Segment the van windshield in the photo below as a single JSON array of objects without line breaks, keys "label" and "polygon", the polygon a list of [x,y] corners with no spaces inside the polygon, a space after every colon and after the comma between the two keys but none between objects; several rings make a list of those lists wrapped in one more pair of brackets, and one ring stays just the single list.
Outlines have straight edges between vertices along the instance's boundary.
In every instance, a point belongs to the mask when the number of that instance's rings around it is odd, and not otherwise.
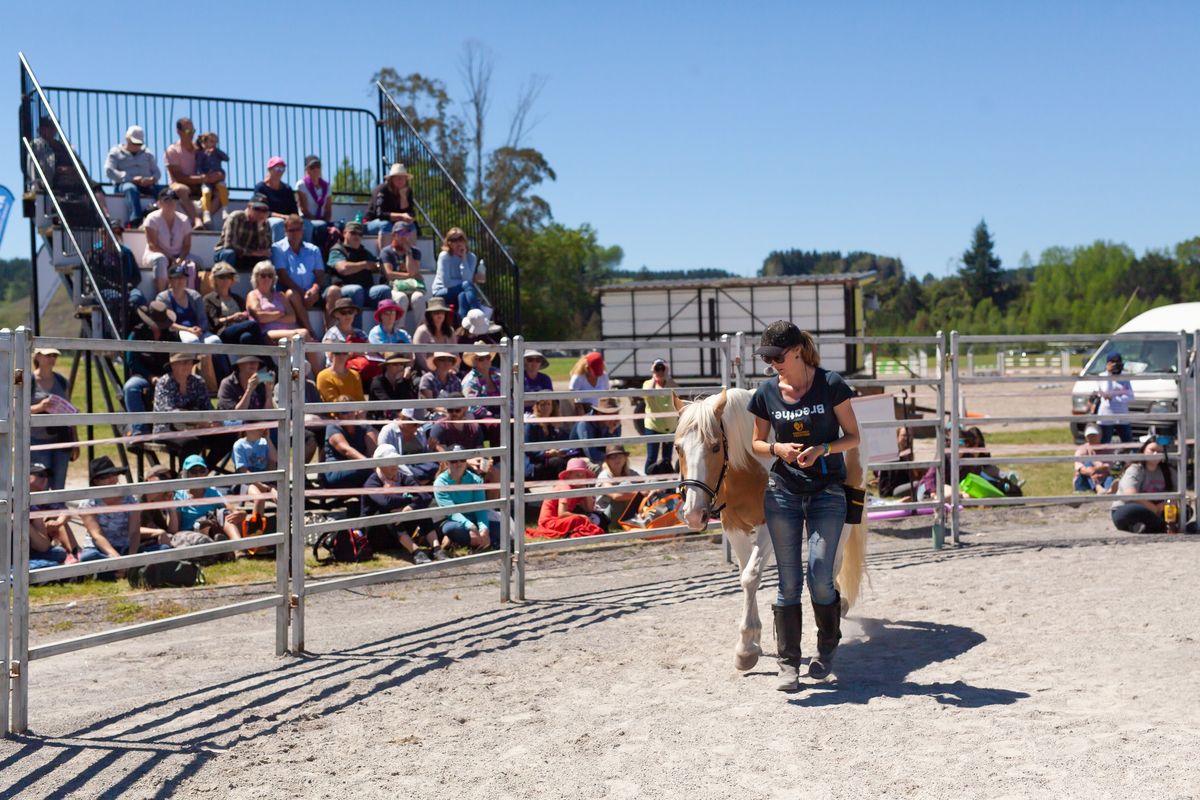
[{"label": "van windshield", "polygon": [[1085,369],[1085,375],[1100,375],[1106,373],[1106,364],[1109,354],[1120,353],[1124,363],[1123,373],[1135,375],[1145,373],[1178,373],[1178,354],[1176,342],[1165,340],[1151,340],[1123,339],[1115,341],[1106,341],[1095,353]]}]

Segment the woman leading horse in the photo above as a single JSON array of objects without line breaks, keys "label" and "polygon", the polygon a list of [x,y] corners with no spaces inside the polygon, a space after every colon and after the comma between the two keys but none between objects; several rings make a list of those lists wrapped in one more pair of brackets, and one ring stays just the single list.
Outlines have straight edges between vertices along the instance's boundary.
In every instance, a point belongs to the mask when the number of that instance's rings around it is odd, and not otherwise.
[{"label": "woman leading horse", "polygon": [[[805,567],[802,548],[807,537],[809,590],[817,628],[818,654],[809,663],[808,676],[819,679],[829,676],[840,637],[841,599],[835,584],[839,540],[847,521],[846,462],[843,454],[857,447],[859,440],[858,424],[850,400],[853,392],[838,373],[820,368],[820,357],[813,338],[788,321],[776,321],[767,327],[754,353],[775,369],[778,375],[759,385],[747,407],[755,417],[752,449],[756,455],[773,458],[764,499],[765,518],[778,565],[779,587],[774,613],[779,656],[779,690],[796,691],[801,663],[802,595]],[[856,511],[861,514],[861,497],[855,497]]]}]

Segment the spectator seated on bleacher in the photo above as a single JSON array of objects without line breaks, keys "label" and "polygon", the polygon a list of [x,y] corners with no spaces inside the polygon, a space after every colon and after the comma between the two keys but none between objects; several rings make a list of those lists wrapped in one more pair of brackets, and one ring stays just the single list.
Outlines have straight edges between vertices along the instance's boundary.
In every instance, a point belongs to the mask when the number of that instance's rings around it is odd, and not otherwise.
[{"label": "spectator seated on bleacher", "polygon": [[[381,429],[378,440],[380,445],[391,445],[400,455],[413,455],[431,452],[424,424],[414,419],[405,412],[397,412],[392,420]],[[431,485],[438,470],[438,461],[432,461],[405,465],[419,485]]]},{"label": "spectator seated on bleacher", "polygon": [[[616,416],[620,410],[616,398],[604,397],[590,407],[577,398],[575,402],[575,415],[587,417],[574,424],[570,439],[579,440],[619,437],[621,430],[621,420]],[[602,444],[585,448],[585,454],[592,463],[599,464],[603,462],[605,449]]]},{"label": "spectator seated on bleacher", "polygon": [[[119,252],[115,255],[107,248],[93,249],[88,260],[94,274],[111,274],[115,271],[109,268],[109,259],[116,258],[120,261],[120,274],[123,275],[124,290],[130,310],[134,311],[137,307],[146,305],[147,300],[140,287],[142,275],[136,258],[131,249],[124,244],[124,230],[117,219],[109,218],[108,223],[114,235]],[[101,287],[100,293],[111,306],[118,304],[122,293],[120,289],[115,287]]]},{"label": "spectator seated on bleacher", "polygon": [[[424,314],[424,321],[416,329],[413,335],[413,344],[457,344],[453,315],[444,298],[433,297],[428,300]],[[419,370],[423,372],[431,370],[426,353],[416,353],[416,363]]]},{"label": "spectator seated on bleacher", "polygon": [[[43,116],[39,120],[38,135],[31,143],[34,158],[51,184],[51,188],[60,199],[67,195],[82,196],[85,189],[73,164],[70,153],[62,140],[58,138],[56,127],[50,117]],[[44,191],[46,187],[42,187],[38,184],[37,173],[30,163],[27,173],[34,182],[33,189]]]},{"label": "spectator seated on bleacher", "polygon": [[391,243],[380,251],[384,282],[391,287],[391,298],[408,314],[410,319],[421,319],[426,307],[426,288],[421,270],[421,252],[416,246],[416,225],[402,222],[396,224],[391,231]]},{"label": "spectator seated on bleacher", "polygon": [[[428,492],[402,492],[397,490],[420,485],[411,473],[402,465],[377,466],[365,480],[362,507],[363,515],[370,517],[399,512],[407,512],[428,507],[433,499]],[[366,531],[375,549],[395,549],[398,543],[417,565],[431,561],[430,554],[419,548],[421,544],[433,549],[436,560],[443,560],[447,557],[438,547],[438,535],[435,525],[416,520],[407,522],[394,522],[368,527]],[[399,456],[398,452],[391,444],[379,443],[372,458],[389,458]]]},{"label": "spectator seated on bleacher", "polygon": [[231,265],[222,262],[215,265],[211,273],[214,290],[204,297],[204,304],[210,330],[218,336],[223,343],[245,345],[260,345],[263,339],[260,327],[246,309],[245,300],[232,290],[236,277],[236,272]]},{"label": "spectator seated on bleacher", "polygon": [[[277,271],[270,261],[263,260],[254,266],[251,277],[253,286],[246,299],[246,308],[251,318],[255,320],[262,334],[267,340],[274,342],[299,336],[307,342],[315,341],[308,330],[298,322],[293,307],[276,285]],[[306,357],[315,371],[324,365],[320,353],[309,352]]]},{"label": "spectator seated on bleacher", "polygon": [[[189,273],[185,266],[177,264],[170,268],[168,275],[168,288],[157,295],[156,301],[164,303],[175,316],[173,328],[183,343],[193,343],[220,344],[222,338],[208,330],[209,322],[203,299],[197,291],[187,287]],[[222,377],[229,373],[228,357],[219,353],[212,356],[206,355],[200,359],[202,372],[210,390],[215,390],[218,384],[218,376]]]},{"label": "spectator seated on bleacher", "polygon": [[224,171],[216,172],[200,173],[196,164],[196,156],[198,149],[194,141],[195,129],[190,118],[184,117],[177,120],[176,127],[179,139],[167,147],[164,159],[171,185],[178,195],[181,208],[193,228],[202,224],[194,202],[197,195],[201,193],[201,185],[226,180]]},{"label": "spectator seated on bleacher", "polygon": [[[325,308],[322,299],[322,290],[325,283],[324,260],[318,247],[303,240],[304,228],[299,216],[291,215],[285,221],[285,238],[272,246],[270,259],[276,270],[278,285],[295,312],[298,323],[308,329],[315,338],[324,333]],[[315,324],[309,312],[314,310],[319,311],[318,320]]]},{"label": "spectator seated on bleacher", "polygon": [[353,354],[342,352],[329,353],[331,363],[329,367],[323,369],[317,374],[316,386],[323,402],[335,402],[340,395],[354,401],[364,401],[365,397],[361,379],[358,373],[348,366]]},{"label": "spectator seated on bleacher", "polygon": [[381,300],[391,298],[391,286],[376,283],[376,275],[381,272],[381,263],[363,244],[364,229],[362,223],[353,221],[346,224],[344,234],[345,240],[336,244],[330,249],[327,264],[332,284],[326,292],[326,308],[331,315],[334,305],[340,298],[347,298],[360,308],[367,307],[374,308]]},{"label": "spectator seated on bleacher", "polygon": [[[334,304],[332,311],[333,324],[328,328],[322,338],[322,342],[335,343],[367,343],[367,335],[356,325],[361,309],[347,297],[341,297]],[[371,360],[366,353],[351,354],[348,364],[351,369],[358,373],[365,385],[380,371],[379,365]]]},{"label": "spectator seated on bleacher", "polygon": [[[373,427],[354,423],[363,420],[365,415],[360,411],[348,411],[333,414],[325,429],[324,462],[347,462],[342,470],[322,473],[321,479],[327,488],[350,488],[363,486],[370,473],[369,469],[353,469],[352,461],[368,459],[377,447],[377,434]],[[344,394],[332,399],[332,402],[351,402],[362,397],[355,398]]]},{"label": "spectator seated on bleacher", "polygon": [[[138,500],[132,495],[85,499],[80,504],[81,510],[102,509],[101,513],[84,513],[79,516],[86,531],[81,542],[80,561],[84,562],[145,552],[170,549],[169,545],[158,542],[141,542],[141,512],[136,510],[122,510],[122,506],[135,504]],[[109,486],[117,484],[125,471],[114,465],[109,456],[101,456],[92,460],[89,465],[89,486]]]},{"label": "spectator seated on bleacher", "polygon": [[[272,156],[267,163],[267,173],[263,180],[255,184],[255,192],[265,197],[269,208],[268,222],[274,243],[284,239],[286,219],[290,216],[299,214],[295,191],[283,178],[286,168],[285,160],[279,156]],[[312,242],[312,226],[310,221],[302,220],[304,242]]]},{"label": "spectator seated on bleacher", "polygon": [[[526,350],[524,357],[523,374],[524,390],[525,394],[547,391],[553,391],[553,383],[551,378],[541,370],[549,367],[548,359],[538,350]],[[526,402],[526,410],[530,409],[530,403]]]},{"label": "spectator seated on bleacher", "polygon": [[[169,354],[156,352],[142,352],[132,349],[125,354],[126,381],[123,387],[124,408],[133,416],[147,411],[147,398],[153,397],[156,384],[168,367]],[[131,341],[161,341],[180,342],[179,335],[174,330],[175,316],[165,304],[157,300],[137,309],[137,321],[127,338]],[[148,434],[151,426],[134,422],[129,430],[130,435]]]},{"label": "spectator seated on bleacher", "polygon": [[[81,549],[70,530],[65,505],[61,503],[31,504],[30,511],[62,510],[61,514],[55,517],[31,518],[29,525],[29,540],[30,546],[29,569],[38,569],[76,562]],[[50,471],[43,463],[33,462],[30,466],[28,484],[30,493],[50,490]]]},{"label": "spectator seated on bleacher", "polygon": [[[180,411],[206,411],[212,409],[210,395],[205,380],[193,372],[198,357],[190,353],[172,353],[169,358],[169,371],[157,380],[155,385],[153,410],[156,414]],[[188,423],[155,423],[154,433],[191,430],[215,427],[220,423],[203,421]],[[174,440],[183,454],[199,453],[208,443],[197,437]],[[210,440],[216,437],[206,437]]]},{"label": "spectator seated on bleacher", "polygon": [[418,394],[421,399],[432,399],[462,394],[462,383],[457,371],[459,359],[455,354],[443,352],[434,352],[429,359],[432,369],[421,376],[418,387]]},{"label": "spectator seated on bleacher", "polygon": [[[446,550],[452,545],[474,549],[480,551],[499,546],[499,517],[497,512],[488,510],[452,513],[438,522],[438,530],[441,537],[441,547]],[[485,480],[469,469],[463,460],[451,460],[442,464],[433,486],[442,488],[481,485]],[[485,501],[485,491],[481,488],[476,490],[436,491],[434,496],[438,507],[452,510],[454,506]]]},{"label": "spectator seated on bleacher", "polygon": [[327,251],[329,227],[332,223],[332,191],[329,183],[322,178],[322,163],[317,155],[307,155],[304,162],[305,176],[296,186],[296,199],[298,204],[300,217],[312,228],[311,242],[323,253]]},{"label": "spectator seated on bleacher", "polygon": [[457,343],[467,345],[498,345],[503,329],[497,324],[492,323],[481,309],[472,309],[466,313],[459,328],[455,332]]},{"label": "spectator seated on bleacher", "polygon": [[[413,356],[401,353],[391,353],[386,355],[382,363],[382,372],[371,380],[369,388],[369,399],[376,401],[399,401],[416,399],[416,393],[413,382],[412,370]],[[387,414],[380,412],[377,418],[386,418]]]},{"label": "spectator seated on bleacher", "polygon": [[[196,530],[216,540],[225,539],[234,540],[242,538],[241,525],[246,515],[233,503],[227,501],[219,504],[187,504],[177,508],[180,531]],[[218,487],[209,486],[189,489],[178,489],[173,498],[177,501],[223,498],[224,494]],[[192,454],[185,459],[182,466],[184,477],[189,478],[202,478],[208,476],[209,470],[204,458],[198,454]]]},{"label": "spectator seated on bleacher", "polygon": [[233,372],[222,380],[217,393],[217,408],[221,410],[255,410],[267,408],[275,380],[274,374],[266,367],[258,356],[246,355],[237,359]]},{"label": "spectator seated on bleacher", "polygon": [[547,420],[556,414],[556,401],[549,399],[539,399],[534,402],[532,411],[525,413],[525,438],[528,443],[563,442],[564,447],[545,450],[531,450],[526,453],[525,470],[526,477],[533,480],[553,480],[566,466],[567,461],[582,454],[581,450],[567,446],[570,439],[570,429],[562,424]]},{"label": "spectator seated on bleacher", "polygon": [[248,202],[245,209],[232,212],[226,215],[215,249],[214,262],[224,262],[232,264],[239,272],[250,272],[261,260],[270,258],[273,241],[271,231],[267,221],[269,214],[269,206],[265,197],[256,193]]},{"label": "spectator seated on bleacher", "polygon": [[367,338],[369,343],[381,345],[411,344],[412,339],[401,323],[406,311],[401,305],[390,298],[382,299],[373,314],[377,324],[370,329]]},{"label": "spectator seated on bleacher", "polygon": [[176,267],[184,267],[187,276],[186,287],[194,290],[199,288],[200,282],[198,265],[191,252],[192,228],[186,216],[178,210],[178,195],[174,189],[166,188],[158,194],[158,208],[144,219],[144,229],[146,240],[142,258],[142,267],[153,271],[155,290],[160,293],[167,289],[169,271]]},{"label": "spectator seated on bleacher", "polygon": [[132,125],[125,131],[124,142],[112,148],[108,154],[105,165],[105,173],[118,192],[125,195],[127,207],[127,217],[130,227],[141,227],[144,218],[142,198],[156,199],[166,187],[160,184],[161,173],[153,153],[145,148],[145,134],[142,126]]},{"label": "spectator seated on bleacher", "polygon": [[[445,417],[434,423],[429,435],[429,443],[432,451],[443,452],[455,449],[470,450],[483,448],[484,433],[481,425],[468,415],[468,409],[460,405],[447,408]],[[448,393],[447,399],[461,398],[464,396],[461,391]]]},{"label": "spectator seated on bleacher", "polygon": [[[470,368],[462,380],[462,394],[467,397],[485,398],[500,397],[500,369],[493,366],[494,354],[487,351],[464,354],[464,359]],[[470,415],[477,419],[496,419],[502,410],[495,406],[474,405],[469,408]],[[484,430],[489,446],[499,446],[499,425],[490,425]]]},{"label": "spectator seated on bleacher", "polygon": [[1110,494],[1116,491],[1111,461],[1103,457],[1111,455],[1111,450],[1099,448],[1102,435],[1101,427],[1094,423],[1088,423],[1085,428],[1085,443],[1079,446],[1076,451],[1074,486],[1075,492],[1094,492],[1098,494]]},{"label": "spectator seated on bleacher", "polygon": [[461,317],[473,309],[484,309],[483,299],[476,289],[476,284],[485,284],[486,276],[475,255],[469,251],[469,244],[465,232],[460,228],[454,227],[446,233],[437,262],[436,270],[431,289],[432,296],[444,298],[448,304],[455,307]]},{"label": "spectator seated on bleacher", "polygon": [[389,233],[397,223],[416,224],[415,211],[412,201],[412,192],[409,183],[410,176],[403,164],[393,163],[384,181],[374,188],[364,219],[367,223],[367,233],[378,235],[378,248],[382,251],[384,244],[384,234]]},{"label": "spectator seated on bleacher", "polygon": [[[196,139],[197,149],[195,155],[197,173],[205,175],[224,174],[224,163],[229,161],[228,155],[219,148],[219,136],[214,132],[205,132]],[[229,204],[229,194],[226,181],[222,179],[216,181],[203,183],[201,205],[203,222],[206,227],[218,212]]]},{"label": "spectator seated on bleacher", "polygon": [[[598,535],[606,532],[609,520],[604,514],[595,508],[595,497],[589,496],[545,499],[542,503],[536,528],[528,531],[528,535],[540,538],[575,538]],[[586,458],[572,458],[559,476],[561,483],[555,486],[555,491],[588,487],[595,479]]]}]

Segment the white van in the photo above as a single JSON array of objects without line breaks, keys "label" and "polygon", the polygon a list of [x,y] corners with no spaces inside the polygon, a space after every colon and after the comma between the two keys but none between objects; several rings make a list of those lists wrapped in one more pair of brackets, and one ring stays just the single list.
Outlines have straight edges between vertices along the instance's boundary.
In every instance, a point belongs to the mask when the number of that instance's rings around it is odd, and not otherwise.
[{"label": "white van", "polygon": [[[1085,377],[1105,374],[1108,354],[1115,352],[1123,357],[1125,374],[1132,375],[1143,373],[1180,373],[1177,344],[1171,341],[1142,339],[1132,337],[1105,341],[1086,363],[1072,390],[1072,414],[1087,414],[1091,395],[1098,387],[1098,382]],[[1197,365],[1194,331],[1200,328],[1200,301],[1157,307],[1137,316],[1117,329],[1116,334],[1157,333],[1176,333],[1187,330],[1186,399],[1190,420],[1196,409],[1196,401],[1194,376]],[[1176,382],[1166,379],[1132,382],[1134,397],[1130,404],[1130,413],[1172,413],[1179,410],[1179,391]],[[1142,436],[1154,422],[1141,423],[1134,421],[1133,426],[1135,436]],[[1082,442],[1084,422],[1071,424],[1076,443]],[[1174,433],[1175,423],[1157,423],[1158,430]]]}]

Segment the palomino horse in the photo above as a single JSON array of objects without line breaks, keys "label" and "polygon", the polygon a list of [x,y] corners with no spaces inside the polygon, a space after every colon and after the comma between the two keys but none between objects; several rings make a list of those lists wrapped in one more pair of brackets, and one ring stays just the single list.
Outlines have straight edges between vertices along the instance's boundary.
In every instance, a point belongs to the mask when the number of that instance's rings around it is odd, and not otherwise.
[{"label": "palomino horse", "polygon": [[[739,562],[744,600],[734,664],[739,671],[753,668],[762,652],[760,641],[762,625],[757,606],[757,594],[763,570],[772,554],[771,540],[765,524],[763,502],[771,459],[758,457],[752,451],[754,418],[747,408],[752,392],[744,389],[730,389],[690,404],[673,397],[680,421],[674,438],[682,477],[680,488],[684,501],[680,516],[693,531],[705,530],[712,513],[719,512],[724,531]],[[857,598],[865,570],[866,522],[844,528],[835,559],[835,581],[842,599],[843,616]],[[865,477],[857,449],[846,453],[848,485],[864,487]]]}]

